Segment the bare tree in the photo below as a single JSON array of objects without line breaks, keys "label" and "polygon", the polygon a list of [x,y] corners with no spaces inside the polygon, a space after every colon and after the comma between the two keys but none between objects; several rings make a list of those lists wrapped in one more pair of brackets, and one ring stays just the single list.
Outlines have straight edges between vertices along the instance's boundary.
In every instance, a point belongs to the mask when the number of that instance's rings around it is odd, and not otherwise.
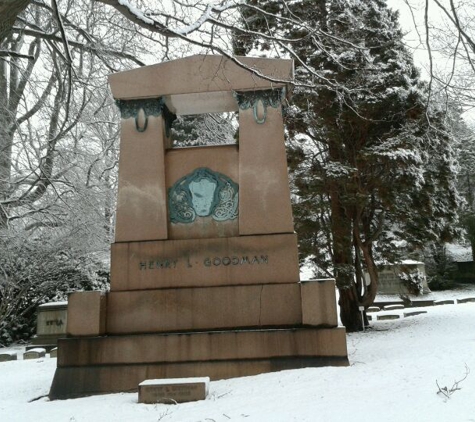
[{"label": "bare tree", "polygon": [[447,105],[456,103],[466,111],[472,110],[475,105],[475,91],[473,85],[475,78],[475,25],[473,18],[475,11],[475,4],[468,0],[402,0],[413,19],[413,26],[419,43],[419,47],[424,49],[427,54],[427,72],[430,78],[431,91],[436,96],[436,101],[440,101],[440,94],[444,94]]}]

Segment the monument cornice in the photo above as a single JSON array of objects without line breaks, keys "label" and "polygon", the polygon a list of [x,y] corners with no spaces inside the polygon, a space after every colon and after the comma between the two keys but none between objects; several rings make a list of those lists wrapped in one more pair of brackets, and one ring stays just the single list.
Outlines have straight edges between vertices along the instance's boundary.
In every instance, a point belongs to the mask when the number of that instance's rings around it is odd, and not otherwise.
[{"label": "monument cornice", "polygon": [[[233,96],[233,91],[251,91],[279,89],[291,84],[294,75],[293,60],[241,57],[236,57],[238,64],[233,60],[217,55],[196,55],[190,57],[113,74],[109,76],[109,81],[114,98],[118,100],[133,100],[163,97],[166,105],[171,112],[180,115],[220,112],[237,111],[238,107]],[[286,89],[287,95],[291,90]]]}]

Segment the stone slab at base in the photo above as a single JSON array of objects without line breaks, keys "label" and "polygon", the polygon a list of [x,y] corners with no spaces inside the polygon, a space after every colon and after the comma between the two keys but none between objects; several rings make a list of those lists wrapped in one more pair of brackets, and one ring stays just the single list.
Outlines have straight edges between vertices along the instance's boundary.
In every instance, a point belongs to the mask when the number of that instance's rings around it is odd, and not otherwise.
[{"label": "stone slab at base", "polygon": [[58,350],[58,365],[50,392],[50,399],[62,399],[104,393],[135,391],[139,383],[147,379],[158,378],[208,377],[212,380],[254,375],[287,369],[324,366],[348,366],[345,328],[324,329],[312,328],[295,328],[290,329],[236,331],[172,334],[158,334],[67,339],[60,340],[60,346]]},{"label": "stone slab at base", "polygon": [[61,340],[58,355],[58,367],[65,367],[95,365],[139,364],[239,360],[303,356],[310,357],[315,356],[330,357],[334,356],[346,358],[347,354],[345,329],[341,327],[332,329],[299,328],[293,329],[252,330],[162,334],[70,338]]},{"label": "stone slab at base", "polygon": [[37,335],[32,338],[30,345],[26,346],[26,350],[30,350],[34,348],[44,348],[48,353],[52,349],[57,347],[57,343],[58,339],[66,337],[66,326],[63,334],[59,335]]},{"label": "stone slab at base", "polygon": [[146,380],[140,383],[138,389],[138,402],[147,404],[162,403],[181,403],[202,400],[206,399],[209,389],[209,377],[201,378],[164,379],[158,379]]},{"label": "stone slab at base", "polygon": [[281,358],[235,361],[201,362],[169,364],[129,365],[117,365],[57,368],[49,396],[50,400],[61,399],[66,399],[106,393],[131,392],[137,391],[138,384],[144,380],[151,378],[184,377],[202,377],[208,375],[213,380],[250,376],[277,371],[313,367],[336,366],[349,366],[348,359],[341,357],[291,357],[289,358]]}]

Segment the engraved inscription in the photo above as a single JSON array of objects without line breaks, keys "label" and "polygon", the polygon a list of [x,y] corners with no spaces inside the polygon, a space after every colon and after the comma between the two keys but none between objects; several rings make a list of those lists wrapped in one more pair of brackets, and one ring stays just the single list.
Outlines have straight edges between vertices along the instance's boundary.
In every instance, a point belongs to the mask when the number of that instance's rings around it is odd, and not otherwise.
[{"label": "engraved inscription", "polygon": [[63,320],[61,319],[55,319],[53,320],[47,320],[46,323],[47,326],[52,326],[57,325],[55,326],[60,326],[64,325]]},{"label": "engraved inscription", "polygon": [[268,255],[260,254],[262,255],[237,255],[223,256],[207,257],[203,259],[194,260],[189,257],[180,261],[179,259],[165,258],[167,259],[158,258],[150,260],[144,260],[139,262],[139,267],[140,271],[150,270],[173,269],[181,265],[182,265],[186,268],[191,268],[193,267],[192,263],[196,265],[202,265],[205,267],[234,266],[261,265],[265,265],[269,264],[269,259]]},{"label": "engraved inscription", "polygon": [[248,264],[252,265],[257,264],[268,264],[268,255],[261,255],[259,256],[250,256],[252,257],[247,256],[237,257],[239,256],[206,258],[204,261],[204,265],[208,267],[213,266],[218,266],[222,265],[226,266],[233,265],[243,265]]},{"label": "engraved inscription", "polygon": [[153,260],[142,261],[139,263],[140,269],[140,270],[155,269],[163,269],[176,268],[178,261],[179,260],[173,259],[157,259]]}]

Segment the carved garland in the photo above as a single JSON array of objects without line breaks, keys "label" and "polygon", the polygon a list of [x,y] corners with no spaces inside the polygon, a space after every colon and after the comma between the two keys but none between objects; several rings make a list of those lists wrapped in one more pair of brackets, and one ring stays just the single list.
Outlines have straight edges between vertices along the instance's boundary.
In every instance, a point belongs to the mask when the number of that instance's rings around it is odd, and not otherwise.
[{"label": "carved garland", "polygon": [[[163,97],[158,98],[133,100],[117,100],[116,103],[120,111],[122,119],[135,118],[136,131],[144,133],[147,128],[149,116],[157,116],[162,115],[165,121],[166,136],[169,137],[171,128],[174,121],[175,121],[177,116],[169,110],[164,101]],[[145,116],[145,123],[141,126],[138,120],[139,114],[142,110]]]},{"label": "carved garland", "polygon": [[[264,124],[267,116],[267,107],[272,107],[276,109],[281,105],[283,100],[285,97],[285,88],[280,89],[270,90],[251,91],[235,92],[233,94],[241,110],[246,110],[253,108],[254,119],[257,124]],[[258,111],[259,103],[261,104],[264,111],[262,117],[258,117]]]}]

